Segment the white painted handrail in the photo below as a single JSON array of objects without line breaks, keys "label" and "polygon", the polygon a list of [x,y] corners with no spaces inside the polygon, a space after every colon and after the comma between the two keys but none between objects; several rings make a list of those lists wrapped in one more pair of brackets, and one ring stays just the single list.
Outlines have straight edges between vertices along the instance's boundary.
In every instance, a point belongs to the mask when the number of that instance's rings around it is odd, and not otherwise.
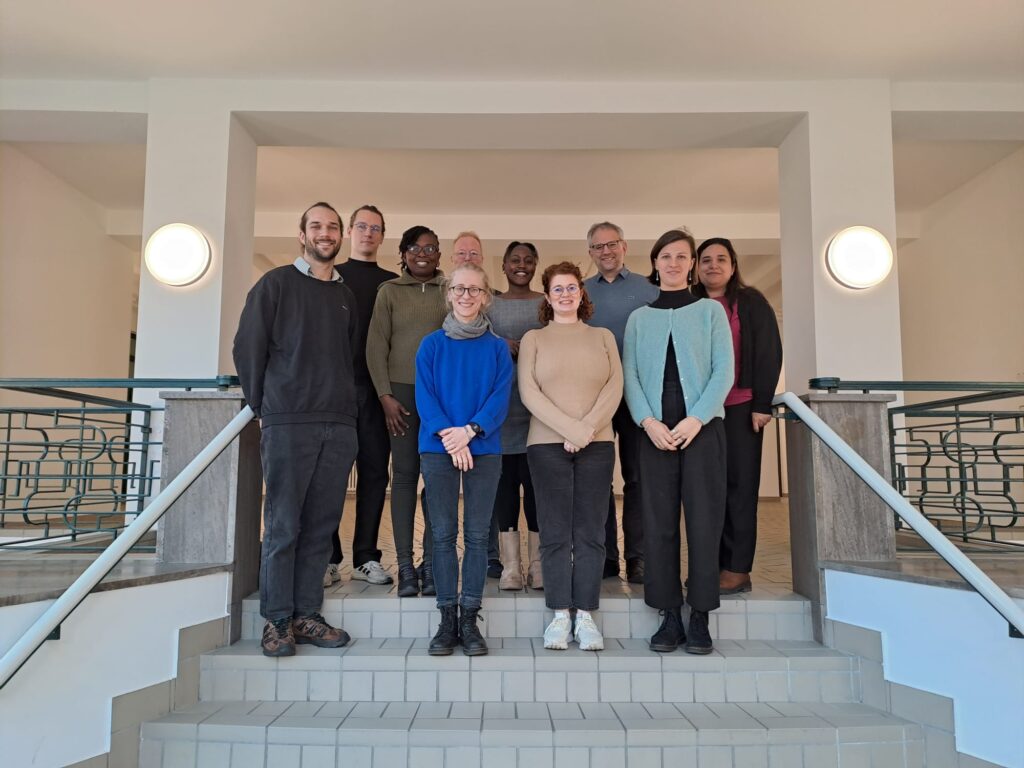
[{"label": "white painted handrail", "polygon": [[1020,633],[1024,634],[1024,610],[961,551],[956,547],[888,482],[841,438],[794,393],[786,392],[775,396],[773,405],[783,405],[793,413],[845,463],[905,522],[927,542],[936,553],[941,557]]},{"label": "white painted handrail", "polygon": [[176,477],[168,483],[137,517],[33,624],[26,632],[0,659],[0,689],[4,686],[50,635],[118,563],[167,510],[240,433],[255,415],[247,404]]}]

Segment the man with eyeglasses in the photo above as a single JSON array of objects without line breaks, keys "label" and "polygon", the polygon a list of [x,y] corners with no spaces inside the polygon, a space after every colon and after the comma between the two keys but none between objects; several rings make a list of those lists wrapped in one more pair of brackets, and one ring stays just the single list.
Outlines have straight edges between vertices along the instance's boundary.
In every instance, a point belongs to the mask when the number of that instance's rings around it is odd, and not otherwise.
[{"label": "man with eyeglasses", "polygon": [[[621,357],[625,327],[629,316],[634,310],[655,300],[660,290],[644,277],[629,271],[624,265],[628,246],[622,228],[605,220],[591,226],[587,235],[588,251],[599,273],[584,280],[584,286],[594,306],[589,325],[606,328],[613,333]],[[639,485],[638,444],[644,433],[635,423],[623,398],[613,418],[612,427],[618,438],[620,468],[623,479],[623,510],[622,521],[627,582],[642,585],[644,578],[644,536],[641,517]],[[607,578],[619,576],[619,552],[617,538],[615,495],[611,493],[605,531],[606,557],[603,576]]]},{"label": "man with eyeglasses", "polygon": [[[374,205],[367,204],[359,207],[351,215],[349,225],[350,255],[347,261],[337,266],[337,270],[355,296],[359,323],[359,342],[353,352],[357,402],[357,417],[358,451],[355,464],[357,473],[355,523],[352,547],[353,566],[352,578],[379,585],[392,583],[392,577],[380,564],[382,553],[378,546],[379,531],[386,495],[390,446],[383,410],[372,384],[366,362],[366,337],[378,288],[381,283],[397,277],[395,273],[381,268],[377,262],[377,253],[385,235],[385,222],[381,211]],[[338,567],[344,557],[337,529],[332,536],[333,553],[323,579],[324,586],[328,587],[340,580]]]}]

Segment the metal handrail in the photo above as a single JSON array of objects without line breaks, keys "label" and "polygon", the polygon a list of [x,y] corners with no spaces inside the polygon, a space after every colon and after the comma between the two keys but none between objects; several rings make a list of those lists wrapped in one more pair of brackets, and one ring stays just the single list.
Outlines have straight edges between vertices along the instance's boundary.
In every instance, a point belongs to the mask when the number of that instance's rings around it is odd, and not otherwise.
[{"label": "metal handrail", "polygon": [[33,624],[11,648],[0,659],[0,688],[4,687],[13,676],[44,642],[110,572],[149,529],[161,518],[166,511],[239,434],[255,415],[247,404],[210,442],[152,501],[124,531]]},{"label": "metal handrail", "polygon": [[1024,388],[1024,382],[980,382],[958,381],[857,381],[843,380],[837,377],[817,377],[809,380],[809,389],[830,390],[828,391],[851,390],[866,392],[872,391],[923,391],[942,392],[965,391],[993,393],[997,392],[1018,391]]},{"label": "metal handrail", "polygon": [[905,522],[1009,623],[1012,636],[1024,637],[1024,610],[986,574],[956,547],[891,485],[818,416],[792,392],[786,392],[774,397],[773,405],[783,405],[793,413],[853,471]]}]

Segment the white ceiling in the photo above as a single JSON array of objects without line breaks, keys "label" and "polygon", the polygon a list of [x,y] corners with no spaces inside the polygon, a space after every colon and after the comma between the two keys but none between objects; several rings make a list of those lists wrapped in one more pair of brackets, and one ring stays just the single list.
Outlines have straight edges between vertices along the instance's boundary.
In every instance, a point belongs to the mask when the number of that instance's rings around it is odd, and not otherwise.
[{"label": "white ceiling", "polygon": [[[387,211],[445,214],[554,214],[715,212],[720,213],[777,212],[777,151],[773,149],[740,149],[599,151],[393,150],[291,147],[261,147],[258,152],[257,211],[301,211],[312,199],[327,199],[347,208],[371,200]],[[145,147],[140,145],[104,144],[19,143],[15,146],[106,209],[141,210],[144,189]],[[919,212],[1023,145],[1019,142],[897,142],[894,146],[894,168],[897,211]]]},{"label": "white ceiling", "polygon": [[511,3],[435,0],[430,2],[330,0],[177,0],[158,4],[129,0],[0,0],[0,70],[4,77],[23,78],[140,80],[162,77],[196,77],[369,80],[672,80],[886,78],[896,80],[1019,80],[1024,70],[1024,4],[1017,0],[986,0],[982,3],[923,0],[728,0],[721,2],[526,0]]}]

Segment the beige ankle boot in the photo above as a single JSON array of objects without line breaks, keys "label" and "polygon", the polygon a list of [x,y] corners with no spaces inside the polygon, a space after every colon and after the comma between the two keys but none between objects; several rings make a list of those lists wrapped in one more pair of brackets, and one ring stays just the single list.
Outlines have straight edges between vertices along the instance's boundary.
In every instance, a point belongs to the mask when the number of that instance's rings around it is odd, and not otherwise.
[{"label": "beige ankle boot", "polygon": [[518,531],[508,531],[499,533],[499,547],[500,557],[503,569],[498,585],[500,590],[523,590],[523,579],[520,552],[520,535]]},{"label": "beige ankle boot", "polygon": [[538,590],[543,589],[543,578],[540,557],[540,549],[539,534],[536,532],[529,532],[528,537],[528,543],[529,561],[527,581],[528,586]]}]

